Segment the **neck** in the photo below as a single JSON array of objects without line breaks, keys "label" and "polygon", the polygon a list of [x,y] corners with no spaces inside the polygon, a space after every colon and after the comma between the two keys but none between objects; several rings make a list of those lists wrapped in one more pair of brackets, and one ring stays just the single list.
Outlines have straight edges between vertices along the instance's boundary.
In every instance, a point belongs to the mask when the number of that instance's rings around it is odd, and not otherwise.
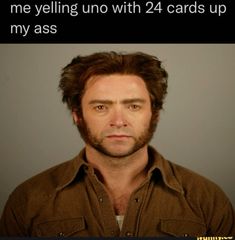
[{"label": "neck", "polygon": [[146,169],[148,161],[148,156],[147,145],[137,151],[131,155],[125,157],[117,158],[111,157],[104,154],[98,151],[89,145],[86,145],[86,154],[87,160],[95,170],[101,182],[109,189],[113,189],[119,188],[125,189],[126,187],[130,188],[130,187],[140,183],[146,176]]}]

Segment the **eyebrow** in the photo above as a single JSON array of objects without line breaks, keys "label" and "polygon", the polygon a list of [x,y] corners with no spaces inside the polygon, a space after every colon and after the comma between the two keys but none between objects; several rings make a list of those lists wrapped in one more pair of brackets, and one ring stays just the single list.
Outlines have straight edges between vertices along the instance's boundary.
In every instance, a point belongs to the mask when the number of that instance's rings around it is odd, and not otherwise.
[{"label": "eyebrow", "polygon": [[[89,102],[90,105],[99,104],[106,104],[110,105],[116,102],[117,101],[114,101],[106,99],[94,99]],[[121,100],[121,103],[125,104],[136,103],[145,103],[146,101],[145,99],[139,98],[133,98],[129,99],[125,99]]]}]

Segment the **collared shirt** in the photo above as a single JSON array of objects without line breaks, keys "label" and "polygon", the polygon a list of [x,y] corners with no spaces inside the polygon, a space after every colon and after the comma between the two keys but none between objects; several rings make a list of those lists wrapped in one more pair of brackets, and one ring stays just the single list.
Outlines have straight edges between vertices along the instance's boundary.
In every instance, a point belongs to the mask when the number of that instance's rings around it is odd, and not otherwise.
[{"label": "collared shirt", "polygon": [[114,209],[102,183],[98,179],[93,168],[85,161],[85,149],[73,159],[50,169],[28,180],[16,188],[9,197],[0,221],[0,236],[43,236],[52,237],[56,236],[105,237],[125,236],[145,237],[168,236],[235,236],[235,216],[233,208],[227,197],[217,185],[193,172],[164,159],[157,151],[150,147],[148,151],[150,166],[146,180],[131,194],[121,230],[116,220]]}]

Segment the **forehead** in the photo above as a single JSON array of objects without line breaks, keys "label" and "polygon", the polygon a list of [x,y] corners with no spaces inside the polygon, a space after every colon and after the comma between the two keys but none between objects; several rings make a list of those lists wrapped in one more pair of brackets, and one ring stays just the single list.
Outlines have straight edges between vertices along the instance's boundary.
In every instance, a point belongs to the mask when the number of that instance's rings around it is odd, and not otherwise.
[{"label": "forehead", "polygon": [[124,97],[132,98],[130,97],[137,97],[148,98],[149,94],[146,85],[144,81],[141,77],[134,75],[133,75],[132,75],[110,74],[112,75],[105,75],[95,76],[89,79],[86,85],[84,97],[86,96],[93,97],[107,97],[111,98]]}]

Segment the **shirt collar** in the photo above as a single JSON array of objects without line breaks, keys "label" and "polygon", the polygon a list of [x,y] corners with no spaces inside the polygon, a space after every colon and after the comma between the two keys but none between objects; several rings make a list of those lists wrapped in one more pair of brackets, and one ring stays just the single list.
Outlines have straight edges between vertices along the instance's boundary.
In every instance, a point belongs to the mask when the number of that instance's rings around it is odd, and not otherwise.
[{"label": "shirt collar", "polygon": [[[175,191],[182,193],[184,193],[183,189],[181,185],[176,178],[171,166],[170,162],[164,159],[162,155],[157,152],[153,147],[149,146],[148,151],[149,156],[150,166],[148,173],[148,176],[151,177],[157,169],[158,170],[159,170],[161,174],[163,181],[167,187],[168,187]],[[86,160],[85,153],[85,149],[83,149],[75,158],[71,160],[64,172],[62,177],[61,177],[59,186],[55,189],[58,191],[64,188],[74,181],[78,175],[81,169],[86,170],[90,169],[89,165]]]},{"label": "shirt collar", "polygon": [[69,164],[67,164],[67,167],[64,172],[63,175],[60,180],[60,183],[56,189],[57,191],[61,190],[66,187],[75,180],[79,173],[81,169],[88,169],[89,166],[85,159],[86,159],[85,154],[85,149],[82,149],[81,151],[76,157],[69,161]]},{"label": "shirt collar", "polygon": [[172,163],[165,159],[161,154],[156,151],[153,147],[149,146],[148,152],[149,156],[149,161],[151,161],[151,166],[148,173],[149,176],[152,176],[156,170],[159,170],[161,174],[164,184],[168,187],[180,193],[184,194],[184,191],[182,186],[177,179],[174,172],[172,168]]}]

